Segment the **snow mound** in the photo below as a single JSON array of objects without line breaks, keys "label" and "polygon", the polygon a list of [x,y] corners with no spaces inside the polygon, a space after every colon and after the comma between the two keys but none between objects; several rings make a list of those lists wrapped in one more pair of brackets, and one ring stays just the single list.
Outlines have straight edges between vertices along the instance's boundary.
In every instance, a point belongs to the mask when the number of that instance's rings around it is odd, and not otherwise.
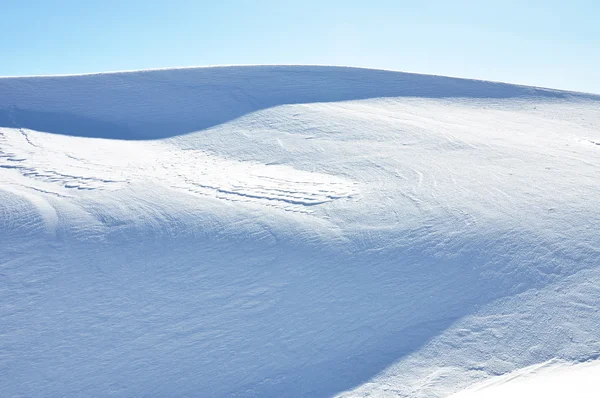
[{"label": "snow mound", "polygon": [[474,383],[550,360],[585,361],[600,354],[600,218],[600,96],[487,82],[352,68],[284,66],[257,66],[145,71],[75,76],[0,78],[0,379],[0,396],[366,396],[445,397]]},{"label": "snow mound", "polygon": [[164,138],[198,131],[233,120],[247,114],[281,105],[347,101],[375,98],[415,97],[434,98],[517,98],[530,97],[563,98],[571,95],[567,92],[472,80],[364,69],[336,67],[276,66],[230,67],[175,69],[87,75],[15,78],[0,78],[0,92],[11,94],[0,97],[0,127],[12,127],[16,125],[33,130],[76,136],[121,139],[149,139]]}]

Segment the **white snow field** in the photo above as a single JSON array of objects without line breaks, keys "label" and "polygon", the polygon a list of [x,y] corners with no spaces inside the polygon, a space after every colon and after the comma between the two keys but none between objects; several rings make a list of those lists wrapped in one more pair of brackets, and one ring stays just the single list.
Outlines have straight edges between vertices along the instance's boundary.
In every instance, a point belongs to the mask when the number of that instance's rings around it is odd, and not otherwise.
[{"label": "white snow field", "polygon": [[543,364],[533,366],[501,376],[492,379],[459,393],[452,395],[451,398],[503,398],[507,397],[520,398],[538,397],[549,398],[575,397],[582,398],[597,398],[600,390],[600,361],[578,364],[574,366],[554,361],[550,361]]},{"label": "white snow field", "polygon": [[354,68],[293,66],[252,66],[161,70],[72,76],[0,78],[0,397],[367,397],[445,397],[483,380],[554,359],[572,364],[598,358],[600,351],[600,96],[487,82]]}]

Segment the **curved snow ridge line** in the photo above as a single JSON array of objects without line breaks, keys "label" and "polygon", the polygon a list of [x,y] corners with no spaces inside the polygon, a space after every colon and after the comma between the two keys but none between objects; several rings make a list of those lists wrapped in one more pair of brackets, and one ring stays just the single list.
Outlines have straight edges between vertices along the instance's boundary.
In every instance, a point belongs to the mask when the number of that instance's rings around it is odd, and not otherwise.
[{"label": "curved snow ridge line", "polygon": [[[186,190],[191,193],[204,196],[213,194],[220,199],[241,202],[252,202],[274,207],[278,207],[284,210],[307,212],[304,208],[319,205],[339,199],[352,197],[356,190],[353,183],[348,182],[342,183],[337,181],[329,183],[321,182],[279,180],[273,177],[266,177],[248,176],[244,182],[239,181],[220,183],[216,181],[199,181],[183,175],[178,176],[184,180],[186,184],[169,185],[173,188]],[[317,179],[322,179],[324,175],[314,173]],[[290,168],[288,176],[294,174],[295,169]],[[264,187],[264,183],[270,183],[271,187]],[[270,166],[263,166],[267,171]],[[251,177],[255,177],[253,182]],[[333,179],[338,177],[329,177]]]},{"label": "curved snow ridge line", "polygon": [[252,202],[289,211],[299,211],[307,214],[306,208],[349,197],[356,191],[355,183],[333,175],[299,170],[286,165],[269,165],[247,161],[240,161],[210,154],[200,150],[182,152],[162,143],[149,143],[133,142],[127,145],[119,141],[110,140],[90,142],[88,138],[64,137],[60,138],[39,132],[31,131],[24,135],[20,128],[3,129],[0,139],[0,169],[13,170],[25,177],[49,184],[57,184],[67,189],[90,190],[114,190],[132,182],[148,182],[202,196],[215,197],[222,200],[235,200],[239,202]]},{"label": "curved snow ridge line", "polygon": [[8,116],[13,125],[15,129],[17,129],[29,145],[36,147],[38,147],[39,146],[33,143],[24,129],[18,122],[15,113],[16,108],[14,105],[9,107],[8,112]]},{"label": "curved snow ridge line", "polygon": [[114,174],[107,170],[109,164],[90,164],[86,158],[76,158],[64,152],[64,148],[59,144],[55,147],[48,146],[45,140],[39,140],[41,133],[33,131],[27,132],[18,127],[8,129],[0,129],[0,169],[6,169],[13,170],[25,177],[34,179],[45,183],[58,184],[67,189],[89,190],[104,189],[117,183],[128,183],[121,178],[115,178]]},{"label": "curved snow ridge line", "polygon": [[292,211],[308,212],[306,208],[345,198],[349,198],[357,191],[355,182],[333,175],[301,170],[285,165],[271,165],[246,161],[241,161],[225,158],[198,150],[177,151],[165,150],[164,145],[154,145],[156,163],[161,166],[160,172],[154,172],[151,178],[160,178],[162,184],[175,189],[182,189],[194,194],[214,197],[225,200],[234,200],[238,202],[251,202]]},{"label": "curved snow ridge line", "polygon": [[492,378],[450,396],[450,398],[491,398],[512,397],[521,398],[537,396],[549,397],[566,397],[593,398],[597,397],[600,386],[600,363],[596,360],[578,363],[569,363],[557,360],[551,360],[544,363],[534,365],[500,376]]},{"label": "curved snow ridge line", "polygon": [[[21,175],[45,182],[52,183],[57,183],[68,189],[90,190],[101,189],[105,188],[106,184],[121,182],[124,182],[107,179],[103,179],[91,177],[78,176],[65,174],[51,170],[45,170],[41,171],[34,168],[22,166],[18,163],[12,164],[4,164],[0,163],[0,168],[5,169],[10,169],[18,171]],[[12,162],[19,162],[26,159],[20,159],[8,158],[7,161]]]},{"label": "curved snow ridge line", "polygon": [[290,204],[299,205],[310,206],[324,203],[329,200],[312,200],[309,198],[305,198],[299,197],[299,198],[280,196],[275,195],[271,196],[264,195],[254,194],[250,192],[238,191],[233,190],[217,189],[217,192],[242,196],[251,198],[260,199],[273,200],[285,202]]},{"label": "curved snow ridge line", "polygon": [[31,203],[36,209],[44,223],[46,232],[50,235],[55,236],[59,221],[57,213],[55,209],[42,195],[38,195],[15,188],[6,184],[0,185],[0,189],[23,198]]},{"label": "curved snow ridge line", "polygon": [[61,135],[129,140],[152,140],[184,135],[227,123],[254,112],[285,105],[341,102],[382,98],[413,98],[417,97],[433,99],[448,98],[492,99],[535,98],[549,100],[573,99],[598,101],[597,95],[507,84],[501,83],[370,69],[326,66],[239,66],[235,67],[176,69],[59,77],[25,77],[0,79],[0,126],[12,125],[13,118],[24,129],[49,132]]}]

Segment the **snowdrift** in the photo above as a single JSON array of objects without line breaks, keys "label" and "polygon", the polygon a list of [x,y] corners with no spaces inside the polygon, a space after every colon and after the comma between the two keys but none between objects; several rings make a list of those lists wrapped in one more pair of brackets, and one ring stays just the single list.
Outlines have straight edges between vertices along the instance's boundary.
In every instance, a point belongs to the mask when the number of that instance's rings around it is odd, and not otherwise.
[{"label": "snowdrift", "polygon": [[537,96],[551,98],[560,98],[570,95],[564,92],[481,81],[353,68],[330,67],[264,66],[197,68],[49,77],[9,78],[0,79],[0,92],[11,94],[0,97],[0,127],[12,127],[15,118],[22,127],[35,130],[74,136],[120,139],[149,139],[164,138],[198,131],[227,122],[247,114],[281,105],[347,101],[374,98],[416,97],[433,98],[461,97],[474,98],[517,98]]},{"label": "snowdrift", "polygon": [[56,77],[0,78],[0,375],[0,396],[366,396],[445,397],[479,380],[550,360],[585,361],[600,353],[600,210],[600,96],[487,82],[351,68],[258,66],[180,69]]},{"label": "snowdrift", "polygon": [[505,375],[493,378],[454,395],[450,398],[494,398],[511,397],[524,398],[536,396],[547,398],[575,397],[582,398],[593,398],[597,396],[600,385],[600,364],[597,360],[574,365],[553,361],[542,364],[536,365]]}]

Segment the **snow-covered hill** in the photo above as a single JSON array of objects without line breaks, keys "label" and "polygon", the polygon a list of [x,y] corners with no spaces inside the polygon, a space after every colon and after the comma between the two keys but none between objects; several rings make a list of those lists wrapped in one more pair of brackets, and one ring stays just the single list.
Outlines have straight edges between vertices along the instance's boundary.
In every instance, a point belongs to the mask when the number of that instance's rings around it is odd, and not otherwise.
[{"label": "snow-covered hill", "polygon": [[581,398],[597,398],[600,387],[600,362],[592,361],[574,365],[562,363],[558,361],[549,361],[542,364],[535,365],[501,376],[496,377],[453,395],[450,398],[502,398],[506,397],[523,398],[535,397],[554,398],[574,397]]},{"label": "snow-covered hill", "polygon": [[75,76],[0,78],[0,396],[19,396],[367,396],[444,397],[480,380],[555,358],[576,362],[598,357],[600,347],[600,96],[485,82],[352,68],[259,66],[180,69]]}]

